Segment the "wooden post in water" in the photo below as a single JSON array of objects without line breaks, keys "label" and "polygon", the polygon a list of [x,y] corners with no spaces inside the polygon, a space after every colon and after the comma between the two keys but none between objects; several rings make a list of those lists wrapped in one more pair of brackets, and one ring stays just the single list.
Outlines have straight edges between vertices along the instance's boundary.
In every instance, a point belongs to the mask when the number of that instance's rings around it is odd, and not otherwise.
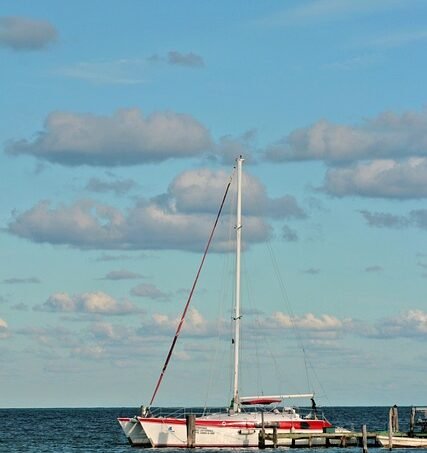
[{"label": "wooden post in water", "polygon": [[392,450],[393,444],[392,435],[393,437],[393,408],[390,408],[389,413],[388,435],[389,441],[389,450]]},{"label": "wooden post in water", "polygon": [[363,438],[362,445],[363,453],[368,453],[367,433],[367,428],[366,424],[363,424],[362,427],[362,440]]},{"label": "wooden post in water", "polygon": [[398,432],[399,430],[398,410],[397,405],[396,404],[392,408],[392,412],[393,432]]},{"label": "wooden post in water", "polygon": [[277,430],[277,426],[274,426],[273,429],[273,447],[276,448],[278,447],[278,439]]},{"label": "wooden post in water", "polygon": [[410,421],[409,436],[412,437],[414,436],[415,418],[415,407],[412,407],[411,410]]},{"label": "wooden post in water", "polygon": [[195,416],[194,414],[190,414],[186,416],[187,439],[187,448],[194,448],[195,446],[196,429],[195,428]]},{"label": "wooden post in water", "polygon": [[264,412],[261,412],[261,431],[260,429],[259,434],[258,445],[259,449],[265,449],[265,431],[264,416]]}]

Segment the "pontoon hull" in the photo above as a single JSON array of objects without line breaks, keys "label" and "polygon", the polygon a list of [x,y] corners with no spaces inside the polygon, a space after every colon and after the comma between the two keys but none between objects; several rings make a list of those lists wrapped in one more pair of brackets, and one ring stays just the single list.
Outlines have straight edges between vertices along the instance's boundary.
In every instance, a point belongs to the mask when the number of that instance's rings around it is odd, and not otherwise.
[{"label": "pontoon hull", "polygon": [[[197,418],[195,422],[195,441],[194,446],[199,447],[234,448],[259,446],[259,435],[261,427],[260,413],[256,417],[236,418],[228,416],[218,418],[206,417]],[[164,447],[187,448],[187,427],[185,419],[163,418],[149,418],[137,417],[152,447],[159,448]],[[271,426],[265,429],[266,433],[273,433],[272,422],[277,426],[277,434],[293,432],[298,433],[322,433],[324,427],[332,426],[326,420],[287,420],[280,416],[276,417],[270,417],[266,414],[265,424]],[[291,439],[281,439],[280,445],[291,445]],[[322,442],[323,439],[316,439],[316,441]]]},{"label": "pontoon hull", "polygon": [[150,447],[152,446],[141,425],[135,416],[134,418],[119,418],[117,419],[127,438],[130,444],[134,446],[143,446]]}]

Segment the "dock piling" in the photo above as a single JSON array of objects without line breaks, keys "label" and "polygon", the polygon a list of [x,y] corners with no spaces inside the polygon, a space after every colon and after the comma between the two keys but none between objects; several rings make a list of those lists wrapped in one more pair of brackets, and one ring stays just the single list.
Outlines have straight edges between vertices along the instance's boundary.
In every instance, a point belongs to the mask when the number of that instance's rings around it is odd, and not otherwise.
[{"label": "dock piling", "polygon": [[366,424],[363,424],[362,427],[362,445],[363,453],[368,453],[368,443],[367,428]]},{"label": "dock piling", "polygon": [[265,441],[266,437],[265,432],[264,413],[265,412],[261,412],[261,428],[259,432],[258,445],[259,449],[265,449]]},{"label": "dock piling", "polygon": [[389,441],[389,450],[392,450],[393,444],[393,408],[390,408],[389,413],[388,435]]},{"label": "dock piling", "polygon": [[195,448],[195,438],[196,434],[195,423],[195,416],[194,414],[190,414],[186,416],[187,437],[187,448]]}]

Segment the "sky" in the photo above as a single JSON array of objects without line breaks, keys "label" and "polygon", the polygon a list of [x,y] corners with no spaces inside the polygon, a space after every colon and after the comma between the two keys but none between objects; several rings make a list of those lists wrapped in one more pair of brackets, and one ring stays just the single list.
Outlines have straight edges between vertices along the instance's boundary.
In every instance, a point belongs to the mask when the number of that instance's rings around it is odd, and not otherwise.
[{"label": "sky", "polygon": [[139,406],[150,399],[184,307],[229,178],[232,186],[178,344],[154,405],[228,405],[231,397],[231,328],[234,270],[235,157],[244,156],[243,221],[241,396],[314,391],[319,405],[420,405],[426,389],[427,287],[427,62],[427,4],[422,0],[262,0],[157,2],[144,0],[74,2],[3,0],[0,15],[0,146],[0,407]]}]

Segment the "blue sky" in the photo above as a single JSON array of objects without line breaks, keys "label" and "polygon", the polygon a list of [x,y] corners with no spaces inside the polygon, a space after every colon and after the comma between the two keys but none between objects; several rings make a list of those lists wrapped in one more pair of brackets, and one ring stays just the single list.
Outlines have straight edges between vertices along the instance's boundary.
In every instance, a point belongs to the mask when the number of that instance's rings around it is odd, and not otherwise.
[{"label": "blue sky", "polygon": [[[149,400],[187,296],[236,155],[245,156],[244,223],[242,394],[315,391],[323,405],[417,404],[425,386],[427,325],[425,292],[427,273],[427,127],[426,94],[427,6],[424,1],[369,0],[166,2],[144,1],[4,2],[0,18],[1,151],[0,309],[1,407],[88,406],[137,406]],[[230,397],[230,312],[232,301],[232,192],[172,364],[155,403],[164,405],[227,404]]]}]

